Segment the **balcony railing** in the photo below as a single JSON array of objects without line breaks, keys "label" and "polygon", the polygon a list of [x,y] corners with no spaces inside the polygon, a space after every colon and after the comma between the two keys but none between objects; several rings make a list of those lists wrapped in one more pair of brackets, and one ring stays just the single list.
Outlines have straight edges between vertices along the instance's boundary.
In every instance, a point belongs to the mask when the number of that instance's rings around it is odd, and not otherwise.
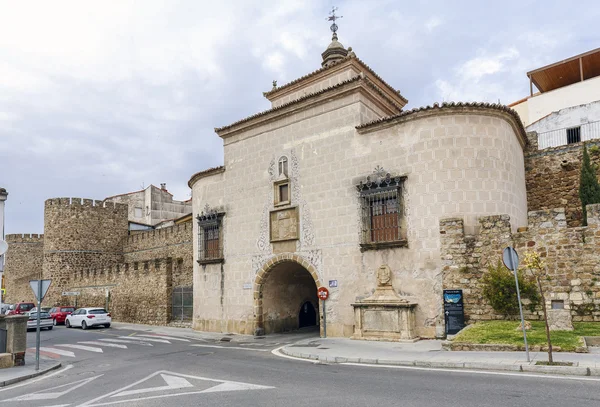
[{"label": "balcony railing", "polygon": [[580,142],[587,141],[594,139],[600,139],[600,121],[595,121],[567,128],[564,128],[551,131],[538,133],[538,150]]}]

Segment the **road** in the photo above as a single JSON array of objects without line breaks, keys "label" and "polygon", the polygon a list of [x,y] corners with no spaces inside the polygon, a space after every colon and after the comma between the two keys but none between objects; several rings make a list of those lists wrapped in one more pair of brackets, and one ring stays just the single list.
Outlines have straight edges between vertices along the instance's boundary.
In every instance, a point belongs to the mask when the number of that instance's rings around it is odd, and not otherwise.
[{"label": "road", "polygon": [[[224,342],[214,339],[158,335],[145,330],[117,329],[113,326],[109,329],[84,330],[59,327],[41,333],[44,357],[59,358],[64,368],[47,375],[0,390],[0,405],[19,407],[133,406],[312,406],[400,406],[404,407],[451,406],[471,407],[494,406],[563,407],[567,405],[600,407],[600,380],[572,379],[444,371],[320,364],[280,357],[270,351],[300,337],[280,335],[258,340]],[[35,333],[28,333],[28,344],[35,346]]]}]

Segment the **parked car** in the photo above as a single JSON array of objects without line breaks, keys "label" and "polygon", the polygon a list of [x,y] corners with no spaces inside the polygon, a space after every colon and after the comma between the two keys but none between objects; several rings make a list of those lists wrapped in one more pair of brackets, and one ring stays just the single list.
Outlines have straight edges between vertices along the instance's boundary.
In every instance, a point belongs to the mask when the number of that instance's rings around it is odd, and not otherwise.
[{"label": "parked car", "polygon": [[0,314],[2,315],[6,315],[10,310],[12,306],[13,308],[13,304],[2,304],[0,308]]},{"label": "parked car", "polygon": [[[52,308],[50,307],[41,307],[42,312],[47,312],[49,313]],[[37,312],[37,307],[33,307],[35,308],[33,308],[28,312]]]},{"label": "parked car", "polygon": [[81,308],[66,317],[65,324],[67,328],[76,327],[80,327],[85,330],[93,326],[104,325],[107,329],[111,324],[111,314],[102,308]]},{"label": "parked car", "polygon": [[16,303],[7,314],[8,315],[26,314],[27,313],[31,311],[35,306],[35,304],[28,302],[23,302],[19,303]]},{"label": "parked car", "polygon": [[75,311],[75,307],[55,307],[49,310],[49,312],[53,320],[54,325],[63,324],[64,324],[67,316],[71,314]]},{"label": "parked car", "polygon": [[[45,328],[52,331],[53,325],[52,318],[49,313],[45,312],[40,312],[40,328]],[[27,330],[37,329],[37,312],[29,312],[28,314],[29,318],[27,322]]]}]

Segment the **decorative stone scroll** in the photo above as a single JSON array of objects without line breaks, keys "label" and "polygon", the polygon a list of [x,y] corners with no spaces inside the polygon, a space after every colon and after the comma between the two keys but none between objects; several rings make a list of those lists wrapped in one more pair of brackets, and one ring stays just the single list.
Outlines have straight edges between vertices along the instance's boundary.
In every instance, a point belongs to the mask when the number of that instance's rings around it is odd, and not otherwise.
[{"label": "decorative stone scroll", "polygon": [[293,240],[298,240],[299,234],[298,207],[294,207],[271,211],[270,214],[270,241],[273,242]]},{"label": "decorative stone scroll", "polygon": [[397,341],[404,341],[413,342],[417,340],[415,321],[415,308],[417,304],[402,298],[393,290],[391,269],[386,265],[381,265],[376,272],[377,284],[376,290],[370,297],[360,300],[353,304],[355,316],[355,329],[352,339]]}]

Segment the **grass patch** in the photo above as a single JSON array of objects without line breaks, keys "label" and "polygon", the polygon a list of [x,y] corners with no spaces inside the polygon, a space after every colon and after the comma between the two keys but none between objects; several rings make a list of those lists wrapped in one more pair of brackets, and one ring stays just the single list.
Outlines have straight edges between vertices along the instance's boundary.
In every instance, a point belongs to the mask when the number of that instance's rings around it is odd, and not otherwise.
[{"label": "grass patch", "polygon": [[[485,322],[479,322],[455,336],[453,342],[469,343],[476,344],[496,344],[523,345],[523,335],[521,330],[517,330],[520,324],[520,321],[487,321]],[[576,348],[583,345],[583,336],[600,336],[600,323],[594,322],[574,322],[574,331],[551,331],[551,340],[553,346],[559,346],[562,351],[575,351]],[[547,345],[544,321],[531,321],[532,328],[526,332],[529,346],[543,346]]]},{"label": "grass patch", "polygon": [[573,366],[573,362],[557,362],[555,361],[551,363],[547,361],[538,361],[534,364],[538,365],[551,366]]}]

